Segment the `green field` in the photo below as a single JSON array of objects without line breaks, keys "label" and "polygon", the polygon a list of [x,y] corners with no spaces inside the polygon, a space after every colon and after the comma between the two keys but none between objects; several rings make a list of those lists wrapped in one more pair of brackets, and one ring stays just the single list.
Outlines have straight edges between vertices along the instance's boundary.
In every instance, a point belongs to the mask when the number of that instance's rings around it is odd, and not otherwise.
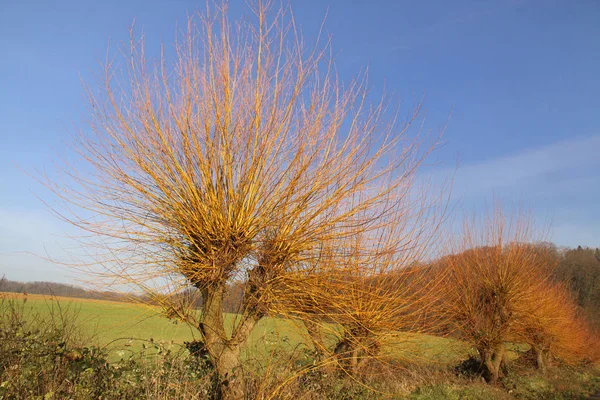
[{"label": "green field", "polygon": [[[140,352],[150,342],[162,344],[164,348],[173,351],[178,351],[186,341],[198,339],[198,332],[186,324],[173,322],[160,314],[157,308],[132,303],[68,298],[54,298],[37,295],[28,295],[25,305],[25,312],[30,315],[46,315],[63,313],[77,316],[77,323],[90,345],[105,346],[110,352],[111,359],[125,358]],[[409,359],[414,362],[435,363],[451,363],[465,358],[470,350],[464,343],[446,338],[425,335],[405,333],[398,333],[388,338],[384,351],[392,357]],[[260,359],[271,355],[273,351],[293,353],[298,352],[311,347],[302,325],[290,319],[276,318],[262,318],[252,332],[245,354],[248,359],[252,357]],[[227,313],[226,320],[231,328],[237,315]],[[331,332],[326,337],[332,347],[335,339]],[[17,300],[23,297],[10,295]]]},{"label": "green field", "polygon": [[[529,367],[516,367],[508,372],[501,386],[487,385],[477,378],[459,376],[453,371],[455,367],[474,353],[465,343],[452,339],[413,333],[395,333],[386,338],[381,351],[386,359],[400,361],[400,365],[408,365],[412,372],[396,375],[384,384],[397,386],[385,387],[381,390],[398,390],[404,394],[398,398],[426,400],[457,399],[549,399],[583,398],[600,387],[600,377],[596,369],[561,368],[546,376]],[[37,318],[47,323],[49,317],[58,318],[63,314],[69,318],[76,315],[76,320],[63,325],[76,327],[81,331],[74,336],[79,339],[82,346],[99,346],[107,349],[109,361],[119,368],[142,357],[152,363],[170,358],[155,357],[156,352],[169,351],[174,354],[185,354],[183,343],[197,338],[197,332],[184,324],[176,324],[160,315],[157,308],[128,303],[68,298],[53,298],[36,295],[26,296],[0,293],[4,300],[3,306],[17,307],[34,326]],[[276,318],[263,318],[254,329],[243,355],[250,371],[260,378],[269,376],[272,361],[286,363],[290,361],[311,363],[310,347],[304,327],[290,319]],[[340,377],[316,381],[329,386],[330,395],[340,389],[342,398],[347,398],[343,381]],[[516,359],[527,347],[514,345],[508,357]],[[237,315],[229,314],[226,320],[230,327]],[[328,345],[333,346],[336,340],[331,333]],[[363,385],[354,386],[364,391]],[[331,326],[331,331],[335,332],[335,326]]]}]

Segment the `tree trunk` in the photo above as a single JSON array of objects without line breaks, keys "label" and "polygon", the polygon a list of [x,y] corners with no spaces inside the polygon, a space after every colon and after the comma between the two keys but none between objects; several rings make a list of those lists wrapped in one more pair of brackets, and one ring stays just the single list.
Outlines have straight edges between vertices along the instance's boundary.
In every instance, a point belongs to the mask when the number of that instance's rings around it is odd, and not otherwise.
[{"label": "tree trunk", "polygon": [[503,342],[494,347],[480,350],[480,354],[483,362],[486,368],[485,374],[485,378],[487,382],[493,384],[497,382],[500,377],[501,371],[501,367],[505,354],[505,348]]},{"label": "tree trunk", "polygon": [[314,321],[306,320],[303,321],[306,328],[309,336],[314,348],[316,361],[321,361],[326,358],[327,353],[327,349],[324,343],[325,343],[321,330],[321,328],[319,324]]},{"label": "tree trunk", "polygon": [[219,378],[221,397],[224,400],[238,400],[245,399],[247,390],[246,383],[244,379],[242,366],[240,356],[240,351],[239,346],[233,348],[225,347],[219,356],[216,362],[216,368]]},{"label": "tree trunk", "polygon": [[357,373],[359,362],[359,350],[358,348],[354,348],[351,354],[350,363],[350,371],[353,376]]},{"label": "tree trunk", "polygon": [[338,361],[338,365],[341,369],[343,371],[347,373],[353,374],[358,360],[358,353],[355,345],[353,345],[352,341],[347,338],[343,338],[336,346],[334,350],[334,353]]},{"label": "tree trunk", "polygon": [[337,356],[340,363],[345,372],[354,375],[358,372],[360,366],[370,357],[374,357],[379,350],[379,345],[374,339],[372,343],[368,343],[368,340],[363,338],[362,340],[352,339],[346,337],[338,343],[334,351],[335,355]]},{"label": "tree trunk", "polygon": [[224,285],[214,285],[203,289],[203,309],[202,322],[199,327],[204,339],[205,345],[209,353],[219,379],[220,396],[224,400],[236,400],[245,399],[247,394],[246,383],[244,379],[242,364],[240,356],[241,348],[246,342],[250,332],[258,320],[254,316],[247,316],[234,331],[231,338],[226,334],[223,315],[223,305]]},{"label": "tree trunk", "polygon": [[536,364],[539,370],[540,370],[545,374],[547,370],[548,358],[548,352],[546,351],[542,348],[537,346],[533,346],[533,349],[536,356]]}]

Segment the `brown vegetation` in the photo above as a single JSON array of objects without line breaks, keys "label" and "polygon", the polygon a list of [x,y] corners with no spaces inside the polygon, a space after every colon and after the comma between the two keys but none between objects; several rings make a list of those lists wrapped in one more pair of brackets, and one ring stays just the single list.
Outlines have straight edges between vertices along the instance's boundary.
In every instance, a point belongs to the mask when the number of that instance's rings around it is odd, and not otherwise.
[{"label": "brown vegetation", "polygon": [[594,329],[600,332],[600,249],[586,248],[579,247],[574,249],[567,249],[559,253],[560,261],[554,275],[556,280],[565,284],[570,291],[574,294],[574,298],[579,306],[583,309],[584,315]]},{"label": "brown vegetation", "polygon": [[525,321],[521,340],[531,345],[532,350],[535,355],[538,368],[545,371],[552,357],[557,357],[564,362],[573,363],[584,360],[587,346],[585,330],[587,323],[579,318],[577,307],[570,294],[563,285],[546,283],[540,289],[530,305],[530,312]]},{"label": "brown vegetation", "polygon": [[[438,208],[424,208],[424,203],[408,205],[404,204],[388,216],[387,222],[369,234],[360,234],[330,242],[331,249],[323,249],[318,260],[319,268],[309,279],[289,281],[276,296],[290,316],[304,320],[315,348],[326,364],[332,357],[346,374],[355,374],[366,360],[381,360],[381,343],[387,338],[395,336],[399,331],[425,332],[437,326],[432,306],[435,302],[434,289],[441,281],[428,279],[428,268],[418,263],[431,246],[442,209]],[[323,340],[324,332],[337,337],[337,341],[332,348],[327,348]],[[400,211],[410,208],[415,212],[414,218],[410,219]]]},{"label": "brown vegetation", "polygon": [[506,343],[515,340],[524,328],[523,324],[531,311],[531,303],[541,291],[551,269],[546,259],[530,242],[532,238],[532,226],[522,216],[507,220],[499,207],[495,213],[482,221],[474,218],[465,220],[461,240],[456,246],[455,255],[449,256],[443,259],[443,264],[448,270],[445,310],[451,322],[462,337],[472,343],[478,352],[484,366],[487,380],[493,382],[499,378],[506,351]]},{"label": "brown vegetation", "polygon": [[554,282],[551,277],[559,262],[559,258],[554,248],[538,241],[530,219],[524,214],[507,217],[498,206],[495,213],[482,220],[470,219],[465,221],[462,239],[455,249],[455,254],[442,259],[441,264],[448,271],[444,305],[450,323],[462,337],[472,343],[479,353],[488,381],[495,382],[500,377],[508,342],[524,342],[531,345],[539,368],[545,370],[552,356],[569,363],[578,362],[591,357],[589,346],[594,337],[586,322],[580,316],[580,311],[565,286]]}]

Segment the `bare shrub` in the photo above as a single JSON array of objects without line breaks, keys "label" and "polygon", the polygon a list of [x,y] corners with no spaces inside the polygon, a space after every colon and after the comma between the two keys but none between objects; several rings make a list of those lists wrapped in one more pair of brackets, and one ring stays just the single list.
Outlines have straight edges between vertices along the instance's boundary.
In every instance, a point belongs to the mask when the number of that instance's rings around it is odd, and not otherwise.
[{"label": "bare shrub", "polygon": [[526,323],[533,312],[532,305],[544,289],[553,267],[544,253],[530,243],[537,239],[530,218],[524,214],[517,214],[507,217],[500,206],[496,206],[494,212],[482,219],[466,218],[463,227],[462,236],[455,245],[454,254],[443,258],[440,263],[448,270],[445,294],[444,310],[460,336],[474,345],[481,358],[487,381],[494,382],[498,380],[506,353],[506,343],[518,339],[526,327]]}]

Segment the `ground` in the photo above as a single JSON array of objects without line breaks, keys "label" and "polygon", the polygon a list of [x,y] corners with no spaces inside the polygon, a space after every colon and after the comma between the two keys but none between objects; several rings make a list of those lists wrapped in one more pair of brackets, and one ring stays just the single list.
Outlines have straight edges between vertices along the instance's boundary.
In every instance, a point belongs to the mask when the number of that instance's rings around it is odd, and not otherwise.
[{"label": "ground", "polygon": [[[390,398],[429,399],[560,399],[583,398],[600,390],[600,370],[593,366],[582,368],[563,367],[551,370],[547,375],[540,374],[530,365],[525,365],[517,359],[527,348],[521,345],[511,346],[510,358],[515,361],[500,385],[491,386],[483,382],[480,377],[462,375],[456,372],[456,366],[473,354],[473,349],[465,343],[452,339],[412,333],[396,333],[386,339],[383,350],[390,360],[397,360],[397,365],[407,365],[403,376],[394,387],[403,392]],[[137,304],[97,300],[65,298],[54,298],[38,295],[28,295],[24,305],[26,314],[77,314],[77,324],[82,330],[89,345],[104,346],[109,350],[109,359],[116,361],[141,353],[150,357],[157,347],[148,343],[161,343],[158,348],[175,352],[181,350],[185,342],[197,339],[197,333],[185,324],[173,322],[159,315],[157,308]],[[244,356],[257,368],[268,366],[272,357],[293,353],[309,357],[311,353],[302,326],[288,319],[278,318],[264,318],[254,329]],[[236,316],[231,314],[226,316],[230,324]],[[10,297],[23,299],[22,295],[4,294]],[[333,345],[332,337],[329,344]]]}]

